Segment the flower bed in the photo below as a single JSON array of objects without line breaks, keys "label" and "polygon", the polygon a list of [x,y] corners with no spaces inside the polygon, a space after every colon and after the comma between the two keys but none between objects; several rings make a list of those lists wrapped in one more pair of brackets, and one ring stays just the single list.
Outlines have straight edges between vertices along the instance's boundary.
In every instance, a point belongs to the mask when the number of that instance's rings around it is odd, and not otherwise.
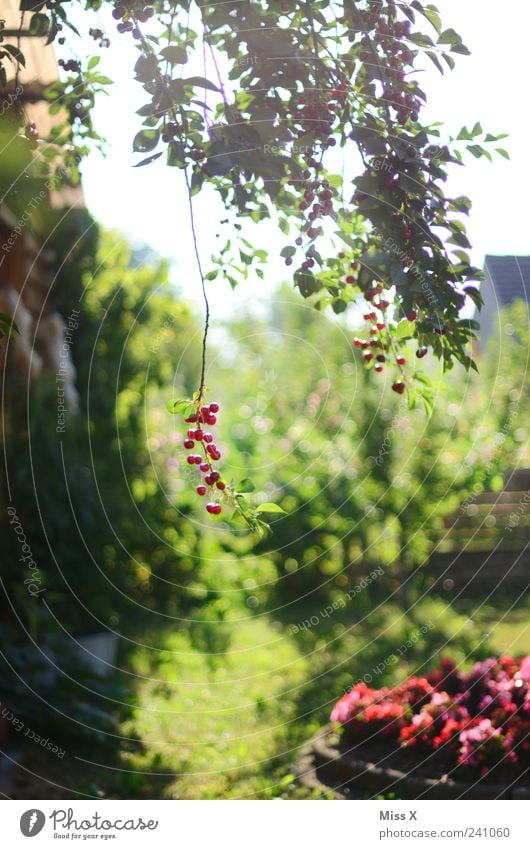
[{"label": "flower bed", "polygon": [[339,751],[362,762],[367,761],[420,778],[473,783],[521,784],[530,767],[530,656],[518,659],[503,656],[476,663],[469,673],[460,673],[451,659],[442,660],[440,668],[425,677],[411,677],[401,685],[391,688],[372,689],[364,683],[357,684],[336,703],[331,715],[331,720],[341,726]]}]

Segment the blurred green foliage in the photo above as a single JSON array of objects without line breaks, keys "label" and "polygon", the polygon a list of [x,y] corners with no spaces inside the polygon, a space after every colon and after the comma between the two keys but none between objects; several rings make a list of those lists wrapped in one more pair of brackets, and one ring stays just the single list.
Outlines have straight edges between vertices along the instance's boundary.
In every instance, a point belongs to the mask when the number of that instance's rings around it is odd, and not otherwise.
[{"label": "blurred green foliage", "polygon": [[[134,250],[116,233],[99,233],[80,215],[66,226],[89,234],[91,248],[62,266],[53,294],[53,305],[66,319],[74,306],[81,310],[71,347],[81,410],[69,416],[64,433],[56,433],[56,389],[53,377],[36,385],[27,403],[13,385],[6,388],[6,458],[12,498],[43,580],[45,604],[30,597],[22,583],[17,538],[7,526],[3,527],[1,623],[18,629],[18,638],[6,632],[7,654],[15,667],[27,653],[20,624],[42,649],[66,634],[88,634],[108,628],[124,635],[122,660],[140,682],[119,695],[99,682],[97,699],[74,683],[55,690],[74,722],[59,727],[56,734],[77,735],[77,723],[87,720],[105,736],[114,726],[103,717],[134,701],[137,705],[125,729],[145,742],[144,752],[123,755],[133,770],[159,768],[189,772],[175,792],[191,797],[291,795],[291,751],[326,719],[330,704],[353,679],[389,656],[419,622],[433,621],[433,632],[402,665],[388,670],[389,679],[426,665],[445,643],[462,659],[486,654],[490,643],[481,639],[482,625],[439,599],[426,599],[429,555],[447,533],[444,522],[468,494],[501,487],[506,470],[528,462],[528,305],[516,303],[502,316],[499,333],[481,359],[479,376],[456,367],[448,380],[437,365],[426,366],[434,395],[430,417],[387,390],[393,376],[366,371],[352,342],[353,327],[312,309],[285,287],[273,294],[268,315],[240,314],[218,331],[208,376],[209,396],[222,403],[218,429],[224,477],[254,483],[248,500],[280,502],[287,514],[272,518],[272,534],[260,541],[239,524],[207,517],[182,453],[182,422],[166,413],[170,396],[190,396],[197,386],[202,328],[171,284],[168,265],[146,251]],[[325,622],[322,607],[341,599],[377,566],[384,574]],[[20,712],[37,706],[5,672],[2,687]],[[42,693],[43,664],[33,652],[31,682]],[[318,615],[318,627],[293,631],[292,625]],[[132,778],[117,793],[142,795]],[[212,731],[209,701],[214,700],[215,724]],[[212,781],[196,776],[211,767]],[[504,622],[503,641],[514,636]],[[144,710],[154,704],[164,717]],[[201,745],[189,751],[194,733]],[[77,665],[79,681],[90,681]],[[496,629],[488,612],[488,632]]]}]

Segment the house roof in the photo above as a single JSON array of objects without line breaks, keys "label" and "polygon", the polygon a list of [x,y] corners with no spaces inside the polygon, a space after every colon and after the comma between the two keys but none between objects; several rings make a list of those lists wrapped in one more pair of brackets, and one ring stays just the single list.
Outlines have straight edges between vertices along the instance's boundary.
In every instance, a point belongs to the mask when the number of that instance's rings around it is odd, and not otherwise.
[{"label": "house roof", "polygon": [[521,298],[530,301],[530,256],[486,256],[485,263],[486,268],[491,278],[500,307],[507,306],[517,298]]}]

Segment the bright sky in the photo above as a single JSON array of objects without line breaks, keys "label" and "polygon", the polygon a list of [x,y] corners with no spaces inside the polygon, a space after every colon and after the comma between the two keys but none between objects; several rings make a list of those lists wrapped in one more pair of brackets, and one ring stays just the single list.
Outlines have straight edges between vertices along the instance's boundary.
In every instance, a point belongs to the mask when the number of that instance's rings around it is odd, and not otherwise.
[{"label": "bright sky", "polygon": [[[445,27],[454,27],[472,52],[472,57],[457,57],[457,68],[443,77],[433,67],[422,84],[429,98],[428,118],[445,122],[449,131],[455,133],[463,125],[471,126],[478,120],[491,133],[507,132],[511,136],[500,144],[511,152],[510,163],[497,156],[493,164],[468,157],[466,168],[456,168],[447,188],[454,195],[469,195],[474,205],[468,228],[475,262],[482,266],[484,254],[530,254],[529,216],[526,207],[530,195],[528,130],[528,104],[530,9],[529,0],[506,0],[501,4],[488,0],[437,0]],[[141,86],[130,78],[135,52],[127,36],[118,41],[122,55],[112,65],[104,55],[100,69],[116,81],[108,98],[102,97],[96,111],[96,125],[109,144],[106,160],[94,153],[83,168],[87,207],[105,226],[118,228],[136,240],[146,242],[174,262],[173,280],[186,297],[199,300],[199,285],[192,252],[181,172],[164,166],[163,160],[141,169],[132,169],[131,137],[140,125],[135,123],[134,110],[146,101]],[[267,299],[284,274],[283,262],[271,261],[266,281],[249,281],[246,290],[231,294],[227,283],[210,283],[212,305],[219,318],[232,313],[246,298]],[[210,199],[198,203],[201,249],[207,261],[214,244],[215,220]],[[253,228],[251,238],[275,253],[288,243],[284,235],[273,233],[265,223]]]}]

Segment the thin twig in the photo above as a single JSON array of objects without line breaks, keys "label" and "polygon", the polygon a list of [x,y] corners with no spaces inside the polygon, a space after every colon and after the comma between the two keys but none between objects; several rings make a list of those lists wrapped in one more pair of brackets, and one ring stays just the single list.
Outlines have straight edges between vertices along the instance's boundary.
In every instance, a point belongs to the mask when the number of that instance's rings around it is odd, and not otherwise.
[{"label": "thin twig", "polygon": [[192,237],[197,265],[201,282],[202,293],[205,306],[205,321],[202,342],[201,365],[201,371],[198,395],[198,403],[202,402],[205,385],[206,357],[207,341],[210,319],[210,308],[206,290],[205,280],[202,267],[198,245],[194,214],[192,195],[187,169],[185,168],[184,173],[188,196],[188,199]]}]

